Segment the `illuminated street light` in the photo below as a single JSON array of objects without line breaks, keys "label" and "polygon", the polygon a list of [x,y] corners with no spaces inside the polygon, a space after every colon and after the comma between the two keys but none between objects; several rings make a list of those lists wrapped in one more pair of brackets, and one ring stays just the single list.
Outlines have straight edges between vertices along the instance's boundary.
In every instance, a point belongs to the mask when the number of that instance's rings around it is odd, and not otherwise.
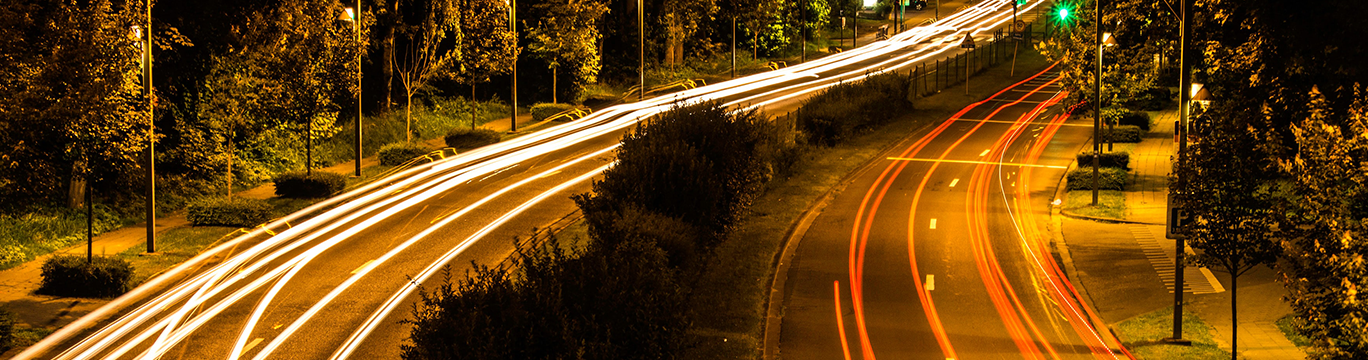
[{"label": "illuminated street light", "polygon": [[[152,86],[152,60],[150,51],[152,46],[151,15],[151,4],[150,0],[146,1],[146,31],[139,24],[131,27],[134,36],[138,41],[138,45],[142,51],[141,60],[143,91],[148,103],[147,111],[148,116],[147,177],[147,185],[145,197],[146,237],[146,253],[155,253],[155,124],[153,119],[154,101],[151,90]],[[148,36],[143,36],[145,31]]]},{"label": "illuminated street light", "polygon": [[[357,108],[356,126],[355,133],[356,138],[355,143],[356,147],[355,177],[362,177],[362,103],[362,75],[361,52],[359,48],[356,54],[357,78],[357,92],[356,96]],[[357,0],[357,4],[355,9],[349,7],[344,9],[341,19],[348,22],[352,23],[356,42],[358,47],[361,44],[359,27],[360,23],[358,14],[360,7],[360,0]]]}]

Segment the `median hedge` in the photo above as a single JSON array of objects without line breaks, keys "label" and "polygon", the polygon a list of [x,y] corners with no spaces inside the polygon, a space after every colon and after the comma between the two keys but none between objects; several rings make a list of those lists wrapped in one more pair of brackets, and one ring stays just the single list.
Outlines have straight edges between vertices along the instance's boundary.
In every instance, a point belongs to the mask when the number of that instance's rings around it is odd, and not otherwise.
[{"label": "median hedge", "polygon": [[328,197],[343,190],[346,185],[345,175],[323,171],[315,171],[310,174],[298,171],[279,174],[275,179],[275,194],[280,197],[291,198],[319,198]]},{"label": "median hedge", "polygon": [[386,166],[395,166],[400,165],[414,158],[424,155],[431,151],[421,144],[410,142],[398,142],[386,145],[380,148],[378,152],[378,156],[380,164]]},{"label": "median hedge", "polygon": [[467,149],[476,148],[495,143],[501,141],[502,135],[497,131],[486,129],[471,129],[463,127],[452,128],[445,136],[444,139],[446,146],[458,149]]},{"label": "median hedge", "polygon": [[250,227],[267,222],[272,218],[273,206],[262,199],[240,198],[225,199],[216,197],[193,202],[187,208],[187,218],[194,226],[221,226]]},{"label": "median hedge", "polygon": [[906,100],[908,89],[906,78],[893,72],[866,76],[863,80],[842,83],[827,89],[804,101],[798,112],[798,127],[811,142],[827,146],[835,145],[862,131],[885,122],[905,111],[912,109],[912,103]]},{"label": "median hedge", "polygon": [[1148,132],[1151,128],[1151,118],[1148,113],[1141,111],[1128,111],[1118,119],[1118,125],[1130,125],[1138,127],[1139,129]]},{"label": "median hedge", "polygon": [[[1123,151],[1117,152],[1105,152],[1100,154],[1098,158],[1099,166],[1105,167],[1125,169],[1129,169],[1130,153]],[[1093,155],[1091,151],[1077,154],[1076,159],[1080,167],[1090,167],[1093,159]]]},{"label": "median hedge", "polygon": [[95,256],[88,264],[85,256],[57,255],[46,260],[41,268],[41,285],[35,292],[40,294],[58,296],[96,298],[114,297],[123,294],[129,290],[134,268],[128,261],[117,257]]},{"label": "median hedge", "polygon": [[574,108],[574,106],[570,104],[560,103],[538,103],[531,107],[530,112],[534,122],[538,122],[542,121],[555,114]]},{"label": "median hedge", "polygon": [[[1117,168],[1107,167],[1099,168],[1098,186],[1099,190],[1124,190],[1128,177],[1128,173],[1124,170]],[[1067,190],[1092,190],[1092,183],[1093,169],[1089,166],[1080,166],[1080,168],[1072,170],[1067,173]]]},{"label": "median hedge", "polygon": [[1137,143],[1141,141],[1144,133],[1139,127],[1132,125],[1123,125],[1101,129],[1105,140],[1109,138],[1112,142],[1121,143]]}]

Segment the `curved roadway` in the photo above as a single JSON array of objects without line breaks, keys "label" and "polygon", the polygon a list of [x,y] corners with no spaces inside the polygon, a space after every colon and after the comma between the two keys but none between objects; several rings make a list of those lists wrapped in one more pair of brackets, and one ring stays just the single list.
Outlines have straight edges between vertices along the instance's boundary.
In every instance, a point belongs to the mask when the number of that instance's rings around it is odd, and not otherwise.
[{"label": "curved roadway", "polygon": [[[458,276],[472,261],[490,265],[506,258],[514,248],[513,237],[527,234],[528,229],[553,222],[575,209],[568,195],[589,190],[589,181],[613,162],[613,152],[622,134],[638,121],[667,109],[676,101],[720,100],[737,107],[761,107],[795,100],[832,85],[876,72],[902,69],[925,60],[953,53],[966,32],[985,42],[992,31],[1011,21],[1011,6],[1005,1],[984,1],[935,23],[895,35],[892,39],[790,67],[600,111],[580,120],[416,167],[320,203],[210,249],[49,336],[15,358],[93,359],[97,358],[240,359],[288,358],[297,359],[395,358],[408,329],[397,322],[407,317],[419,284],[440,279],[442,266],[450,264]],[[1033,0],[1024,10],[1040,4]]]}]

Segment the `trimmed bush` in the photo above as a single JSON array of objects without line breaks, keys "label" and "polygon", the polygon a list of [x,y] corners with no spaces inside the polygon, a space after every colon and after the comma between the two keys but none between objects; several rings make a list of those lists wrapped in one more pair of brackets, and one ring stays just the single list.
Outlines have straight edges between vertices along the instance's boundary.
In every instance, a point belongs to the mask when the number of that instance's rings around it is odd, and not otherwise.
[{"label": "trimmed bush", "polygon": [[292,172],[280,174],[275,178],[275,194],[280,197],[291,198],[317,198],[328,197],[344,189],[346,185],[345,175],[320,171],[316,171],[311,174],[303,172]]},{"label": "trimmed bush", "polygon": [[1131,125],[1123,125],[1112,128],[1104,128],[1103,131],[1104,139],[1110,138],[1111,141],[1121,143],[1137,143],[1141,141],[1143,132],[1139,127]]},{"label": "trimmed bush", "polygon": [[446,146],[459,149],[467,149],[476,148],[495,143],[501,141],[502,134],[496,131],[488,129],[471,129],[463,127],[457,127],[451,129],[444,138]]},{"label": "trimmed bush", "polygon": [[583,105],[591,108],[607,106],[619,100],[620,96],[613,94],[600,93],[596,94],[592,94],[586,97],[582,102]]},{"label": "trimmed bush", "polygon": [[84,256],[58,255],[48,259],[41,267],[41,284],[36,293],[56,296],[98,298],[118,296],[126,292],[129,288],[133,273],[133,267],[128,261],[115,257],[95,256],[89,264]]},{"label": "trimmed bush", "polygon": [[1128,126],[1135,126],[1142,130],[1148,132],[1151,128],[1151,119],[1148,113],[1141,111],[1130,111],[1122,115],[1118,120],[1118,125]]},{"label": "trimmed bush", "polygon": [[[1113,168],[1128,169],[1130,154],[1124,151],[1118,152],[1103,152],[1098,159],[1100,166]],[[1093,154],[1089,152],[1077,154],[1076,159],[1080,167],[1090,167],[1092,163]]]},{"label": "trimmed bush", "polygon": [[414,158],[427,154],[430,150],[420,144],[408,142],[398,142],[386,145],[380,148],[378,152],[379,161],[381,165],[390,166],[395,166],[400,165]]},{"label": "trimmed bush", "polygon": [[220,198],[212,198],[191,203],[187,208],[187,218],[194,226],[206,226],[210,225],[221,226],[250,227],[263,223],[271,219],[273,209],[272,205],[261,199],[241,198],[224,199]]},{"label": "trimmed bush", "polygon": [[[1099,169],[1099,174],[1098,184],[1099,190],[1124,190],[1125,184],[1129,174],[1124,170],[1117,168],[1104,167]],[[1080,166],[1080,168],[1072,170],[1067,173],[1067,190],[1091,190],[1092,182],[1092,168],[1089,166]]]},{"label": "trimmed bush", "polygon": [[532,117],[535,122],[539,122],[544,120],[552,115],[574,108],[574,106],[570,104],[560,103],[538,103],[531,107],[530,112]]}]

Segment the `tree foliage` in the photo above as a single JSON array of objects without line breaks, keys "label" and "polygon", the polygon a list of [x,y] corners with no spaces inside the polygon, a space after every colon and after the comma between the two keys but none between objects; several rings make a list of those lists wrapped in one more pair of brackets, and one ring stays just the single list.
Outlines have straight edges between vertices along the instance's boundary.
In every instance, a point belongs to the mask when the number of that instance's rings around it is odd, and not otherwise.
[{"label": "tree foliage", "polygon": [[141,94],[139,63],[141,51],[129,28],[137,22],[139,10],[116,6],[110,1],[75,2],[52,0],[8,1],[0,6],[0,144],[0,197],[19,202],[23,199],[51,199],[66,191],[68,182],[73,176],[84,177],[86,170],[105,180],[96,184],[103,189],[116,188],[134,181],[129,172],[138,167],[139,155],[147,144],[147,100]]},{"label": "tree foliage", "polygon": [[[550,0],[535,5],[537,24],[530,29],[527,36],[530,40],[529,49],[534,55],[544,60],[553,70],[553,81],[557,81],[558,73],[562,68],[569,69],[568,74],[572,79],[572,86],[578,89],[579,84],[596,82],[600,66],[598,45],[601,35],[598,30],[598,21],[608,10],[606,2],[601,0]],[[558,86],[553,86],[553,97],[555,96]]]},{"label": "tree foliage", "polygon": [[1364,220],[1368,215],[1368,136],[1368,97],[1361,86],[1354,86],[1352,104],[1343,114],[1333,111],[1327,99],[1316,91],[1311,92],[1310,115],[1292,128],[1298,148],[1295,157],[1284,165],[1293,178],[1294,197],[1290,207],[1283,245],[1288,257],[1284,271],[1284,280],[1291,293],[1289,299],[1301,322],[1301,332],[1313,341],[1308,355],[1314,359],[1368,359],[1368,334],[1362,330],[1368,327],[1368,303],[1363,291],[1368,288],[1368,265],[1363,257],[1368,251],[1368,227]]}]

